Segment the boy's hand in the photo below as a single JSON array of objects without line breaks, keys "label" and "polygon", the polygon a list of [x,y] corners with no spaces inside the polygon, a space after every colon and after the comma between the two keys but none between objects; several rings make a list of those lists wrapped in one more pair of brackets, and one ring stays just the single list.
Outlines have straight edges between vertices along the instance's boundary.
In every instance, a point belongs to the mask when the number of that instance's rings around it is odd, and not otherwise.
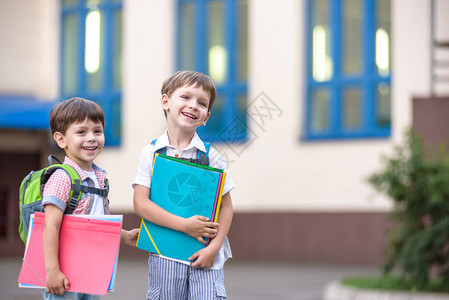
[{"label": "boy's hand", "polygon": [[46,291],[54,295],[62,295],[66,292],[65,291],[69,289],[69,282],[65,275],[59,270],[48,271],[46,280],[47,284]]},{"label": "boy's hand", "polygon": [[136,247],[136,245],[138,237],[140,230],[139,228],[136,228],[129,231],[125,230],[122,229],[121,234],[121,241],[126,244],[130,246]]},{"label": "boy's hand", "polygon": [[220,224],[212,222],[208,222],[209,218],[202,216],[196,215],[186,219],[185,228],[184,232],[193,237],[197,239],[200,243],[207,244],[203,237],[210,238],[214,238],[217,233],[217,229],[214,229]]},{"label": "boy's hand", "polygon": [[219,249],[217,250],[210,246],[208,246],[198,251],[189,258],[189,261],[192,261],[191,266],[194,268],[208,268],[212,267],[215,261],[215,259],[219,251]]}]

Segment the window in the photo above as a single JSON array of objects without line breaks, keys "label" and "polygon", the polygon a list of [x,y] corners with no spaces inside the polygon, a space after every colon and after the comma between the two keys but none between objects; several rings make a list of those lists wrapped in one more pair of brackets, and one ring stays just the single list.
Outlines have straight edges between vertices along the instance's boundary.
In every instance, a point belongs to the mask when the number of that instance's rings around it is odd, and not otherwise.
[{"label": "window", "polygon": [[305,139],[385,137],[390,135],[391,116],[390,99],[391,54],[390,15],[390,0],[307,0],[307,7],[308,22],[307,27],[307,87]]},{"label": "window", "polygon": [[121,90],[122,30],[122,4],[120,0],[62,0],[61,73],[61,94],[64,99],[76,96],[82,97],[96,102],[104,109],[106,126],[105,130],[106,145],[119,145],[121,140]]},{"label": "window", "polygon": [[229,142],[226,137],[232,136],[233,141],[240,142],[246,139],[246,127],[237,135],[232,135],[223,134],[232,123],[246,124],[246,116],[245,109],[247,102],[248,56],[248,39],[247,20],[248,0],[178,0],[178,42],[177,65],[179,70],[195,70],[209,75],[215,83],[217,90],[217,98],[212,109],[212,114],[206,127],[200,127],[198,132],[203,139],[210,141],[222,141]]}]

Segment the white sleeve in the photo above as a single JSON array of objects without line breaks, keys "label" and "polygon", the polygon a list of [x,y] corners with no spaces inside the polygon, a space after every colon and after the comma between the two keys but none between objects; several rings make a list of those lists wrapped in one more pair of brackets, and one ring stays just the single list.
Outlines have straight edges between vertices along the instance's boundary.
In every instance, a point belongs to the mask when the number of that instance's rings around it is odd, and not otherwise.
[{"label": "white sleeve", "polygon": [[140,159],[138,165],[137,174],[132,184],[133,188],[136,184],[144,186],[150,188],[151,184],[151,174],[152,170],[154,153],[153,149],[153,145],[149,145],[145,146],[141,154]]},{"label": "white sleeve", "polygon": [[226,172],[226,176],[225,183],[223,189],[223,195],[232,190],[235,186],[235,185],[229,173],[227,168],[227,164],[223,157],[215,148],[211,147],[209,153],[210,166],[216,168],[224,170]]}]

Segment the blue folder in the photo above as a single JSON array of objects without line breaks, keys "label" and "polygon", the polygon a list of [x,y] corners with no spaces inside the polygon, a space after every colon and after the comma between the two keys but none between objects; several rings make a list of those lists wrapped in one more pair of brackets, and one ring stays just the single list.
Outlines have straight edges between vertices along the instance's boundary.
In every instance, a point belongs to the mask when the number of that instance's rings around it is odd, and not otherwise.
[{"label": "blue folder", "polygon": [[[164,209],[176,215],[186,218],[196,215],[206,216],[211,220],[216,220],[221,200],[221,194],[226,173],[222,170],[186,162],[163,155],[156,155],[154,162],[150,192],[150,199],[155,203]],[[147,220],[142,219],[140,232],[137,244],[137,248],[176,259],[187,261],[189,257],[206,246],[196,239],[182,232],[154,224]]]}]

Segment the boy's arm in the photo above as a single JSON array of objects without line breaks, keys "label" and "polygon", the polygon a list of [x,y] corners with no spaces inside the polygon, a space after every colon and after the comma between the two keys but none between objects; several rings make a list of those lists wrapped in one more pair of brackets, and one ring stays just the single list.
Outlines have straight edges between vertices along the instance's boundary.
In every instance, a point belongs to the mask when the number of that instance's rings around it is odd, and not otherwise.
[{"label": "boy's arm", "polygon": [[69,282],[65,275],[60,270],[58,253],[59,247],[59,233],[63,215],[63,212],[57,206],[48,203],[45,207],[45,222],[43,236],[43,243],[45,264],[47,275],[46,279],[47,285],[46,292],[57,295],[63,295],[68,288],[69,290]]},{"label": "boy's arm", "polygon": [[208,246],[200,250],[193,255],[188,260],[193,261],[191,265],[195,268],[209,268],[213,266],[216,257],[227,235],[231,225],[233,217],[233,209],[231,197],[229,192],[222,196],[222,201],[220,209],[218,218],[218,222],[220,225],[216,237],[211,240]]},{"label": "boy's arm", "polygon": [[136,184],[134,188],[133,204],[135,212],[141,217],[154,223],[161,226],[184,232],[189,235],[195,238],[202,243],[206,243],[203,239],[203,237],[212,238],[216,236],[217,232],[218,223],[209,222],[209,219],[203,216],[195,216],[188,218],[184,218],[173,214],[165,210],[149,199],[150,189],[147,187]]}]

